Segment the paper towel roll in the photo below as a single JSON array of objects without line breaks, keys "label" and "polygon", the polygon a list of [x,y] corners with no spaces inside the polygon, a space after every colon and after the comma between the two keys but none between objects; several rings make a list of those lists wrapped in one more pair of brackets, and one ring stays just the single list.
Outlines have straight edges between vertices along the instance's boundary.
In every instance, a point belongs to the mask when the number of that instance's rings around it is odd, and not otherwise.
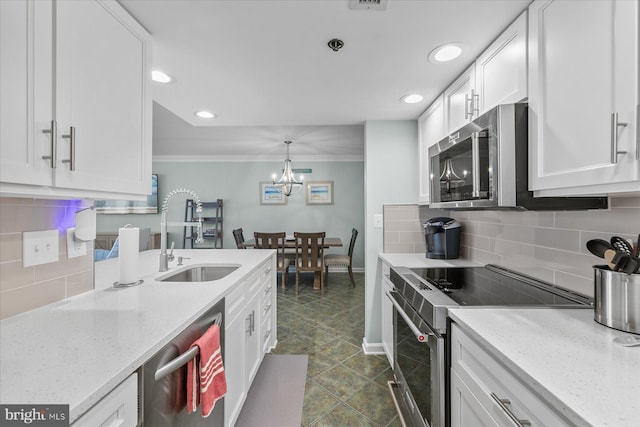
[{"label": "paper towel roll", "polygon": [[134,283],[140,279],[138,270],[139,258],[139,229],[128,224],[124,227],[119,229],[119,282],[121,285]]}]

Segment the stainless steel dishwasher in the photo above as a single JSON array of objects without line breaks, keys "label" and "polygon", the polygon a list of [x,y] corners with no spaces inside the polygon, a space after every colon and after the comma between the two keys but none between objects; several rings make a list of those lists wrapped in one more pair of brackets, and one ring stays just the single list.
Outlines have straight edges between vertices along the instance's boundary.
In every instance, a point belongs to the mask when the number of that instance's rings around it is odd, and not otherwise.
[{"label": "stainless steel dishwasher", "polygon": [[197,349],[189,349],[190,345],[197,339],[215,322],[219,324],[221,333],[221,348],[224,362],[225,358],[224,347],[224,298],[201,316],[174,339],[143,365],[143,409],[143,427],[193,427],[197,426],[220,427],[224,426],[224,398],[217,401],[213,410],[209,417],[203,419],[200,408],[195,412],[188,415],[186,405],[186,384],[187,362],[197,355]]}]

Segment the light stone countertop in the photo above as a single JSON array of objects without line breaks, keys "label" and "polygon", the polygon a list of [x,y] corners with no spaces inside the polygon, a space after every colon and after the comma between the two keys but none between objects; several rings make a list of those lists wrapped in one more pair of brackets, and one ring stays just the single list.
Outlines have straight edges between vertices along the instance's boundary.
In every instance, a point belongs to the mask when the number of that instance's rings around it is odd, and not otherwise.
[{"label": "light stone countertop", "polygon": [[96,290],[70,298],[0,321],[0,402],[4,404],[70,404],[70,422],[75,420],[139,367],[179,333],[231,290],[233,286],[254,272],[261,263],[269,259],[275,252],[269,250],[175,250],[175,256],[191,257],[183,264],[214,263],[241,264],[239,268],[228,276],[213,283],[183,283],[157,282],[156,278],[177,270],[176,261],[171,262],[169,272],[158,273],[158,250],[140,252],[140,271],[145,283],[136,287],[115,289],[111,285],[120,276],[117,259],[96,263]]},{"label": "light stone countertop", "polygon": [[507,309],[473,309],[462,308],[449,310],[450,317],[475,339],[484,348],[512,371],[526,384],[577,425],[583,425],[620,427],[640,425],[640,347],[623,347],[612,342],[614,337],[632,335],[602,326],[593,320],[593,309]]},{"label": "light stone countertop", "polygon": [[425,253],[380,253],[379,258],[391,266],[413,268],[427,268],[452,267],[482,266],[482,264],[461,258],[444,260],[445,259],[432,259],[426,258]]}]

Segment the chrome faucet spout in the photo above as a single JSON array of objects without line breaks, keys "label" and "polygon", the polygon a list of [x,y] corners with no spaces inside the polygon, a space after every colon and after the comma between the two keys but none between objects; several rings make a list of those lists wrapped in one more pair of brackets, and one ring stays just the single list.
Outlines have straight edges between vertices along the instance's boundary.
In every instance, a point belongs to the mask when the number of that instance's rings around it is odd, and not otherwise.
[{"label": "chrome faucet spout", "polygon": [[180,188],[172,191],[166,195],[163,201],[161,211],[161,222],[160,227],[161,239],[159,261],[159,271],[163,272],[168,270],[169,255],[167,253],[167,240],[166,236],[167,230],[167,213],[169,202],[175,195],[183,193],[191,196],[194,200],[196,204],[196,212],[198,215],[198,220],[195,225],[197,228],[197,237],[195,242],[199,243],[203,241],[202,204],[196,193],[190,190],[184,188]]}]

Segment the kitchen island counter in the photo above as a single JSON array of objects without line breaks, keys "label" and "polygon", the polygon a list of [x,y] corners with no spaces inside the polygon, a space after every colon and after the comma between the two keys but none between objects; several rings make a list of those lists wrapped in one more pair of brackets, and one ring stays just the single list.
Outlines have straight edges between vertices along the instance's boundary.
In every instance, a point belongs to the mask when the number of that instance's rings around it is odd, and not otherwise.
[{"label": "kitchen island counter", "polygon": [[547,308],[525,309],[490,308],[470,309],[461,308],[449,310],[450,317],[477,342],[559,412],[577,425],[608,426],[616,427],[637,426],[640,421],[640,347],[623,347],[612,342],[615,337],[632,335],[602,326],[594,321],[592,309],[551,309]]},{"label": "kitchen island counter", "polygon": [[222,279],[212,282],[188,283],[160,282],[155,279],[169,274],[182,268],[172,261],[168,272],[158,273],[158,250],[141,252],[139,268],[145,283],[138,286],[126,288],[112,288],[112,283],[118,279],[118,259],[97,263],[95,269],[95,290],[8,318],[0,321],[0,400],[2,404],[70,404],[70,422],[74,421],[138,368],[180,332],[233,289],[235,285],[251,275],[264,262],[274,255],[275,251],[263,250],[200,250],[176,250],[175,255],[189,258],[184,264],[219,263],[241,265],[238,269]]}]

